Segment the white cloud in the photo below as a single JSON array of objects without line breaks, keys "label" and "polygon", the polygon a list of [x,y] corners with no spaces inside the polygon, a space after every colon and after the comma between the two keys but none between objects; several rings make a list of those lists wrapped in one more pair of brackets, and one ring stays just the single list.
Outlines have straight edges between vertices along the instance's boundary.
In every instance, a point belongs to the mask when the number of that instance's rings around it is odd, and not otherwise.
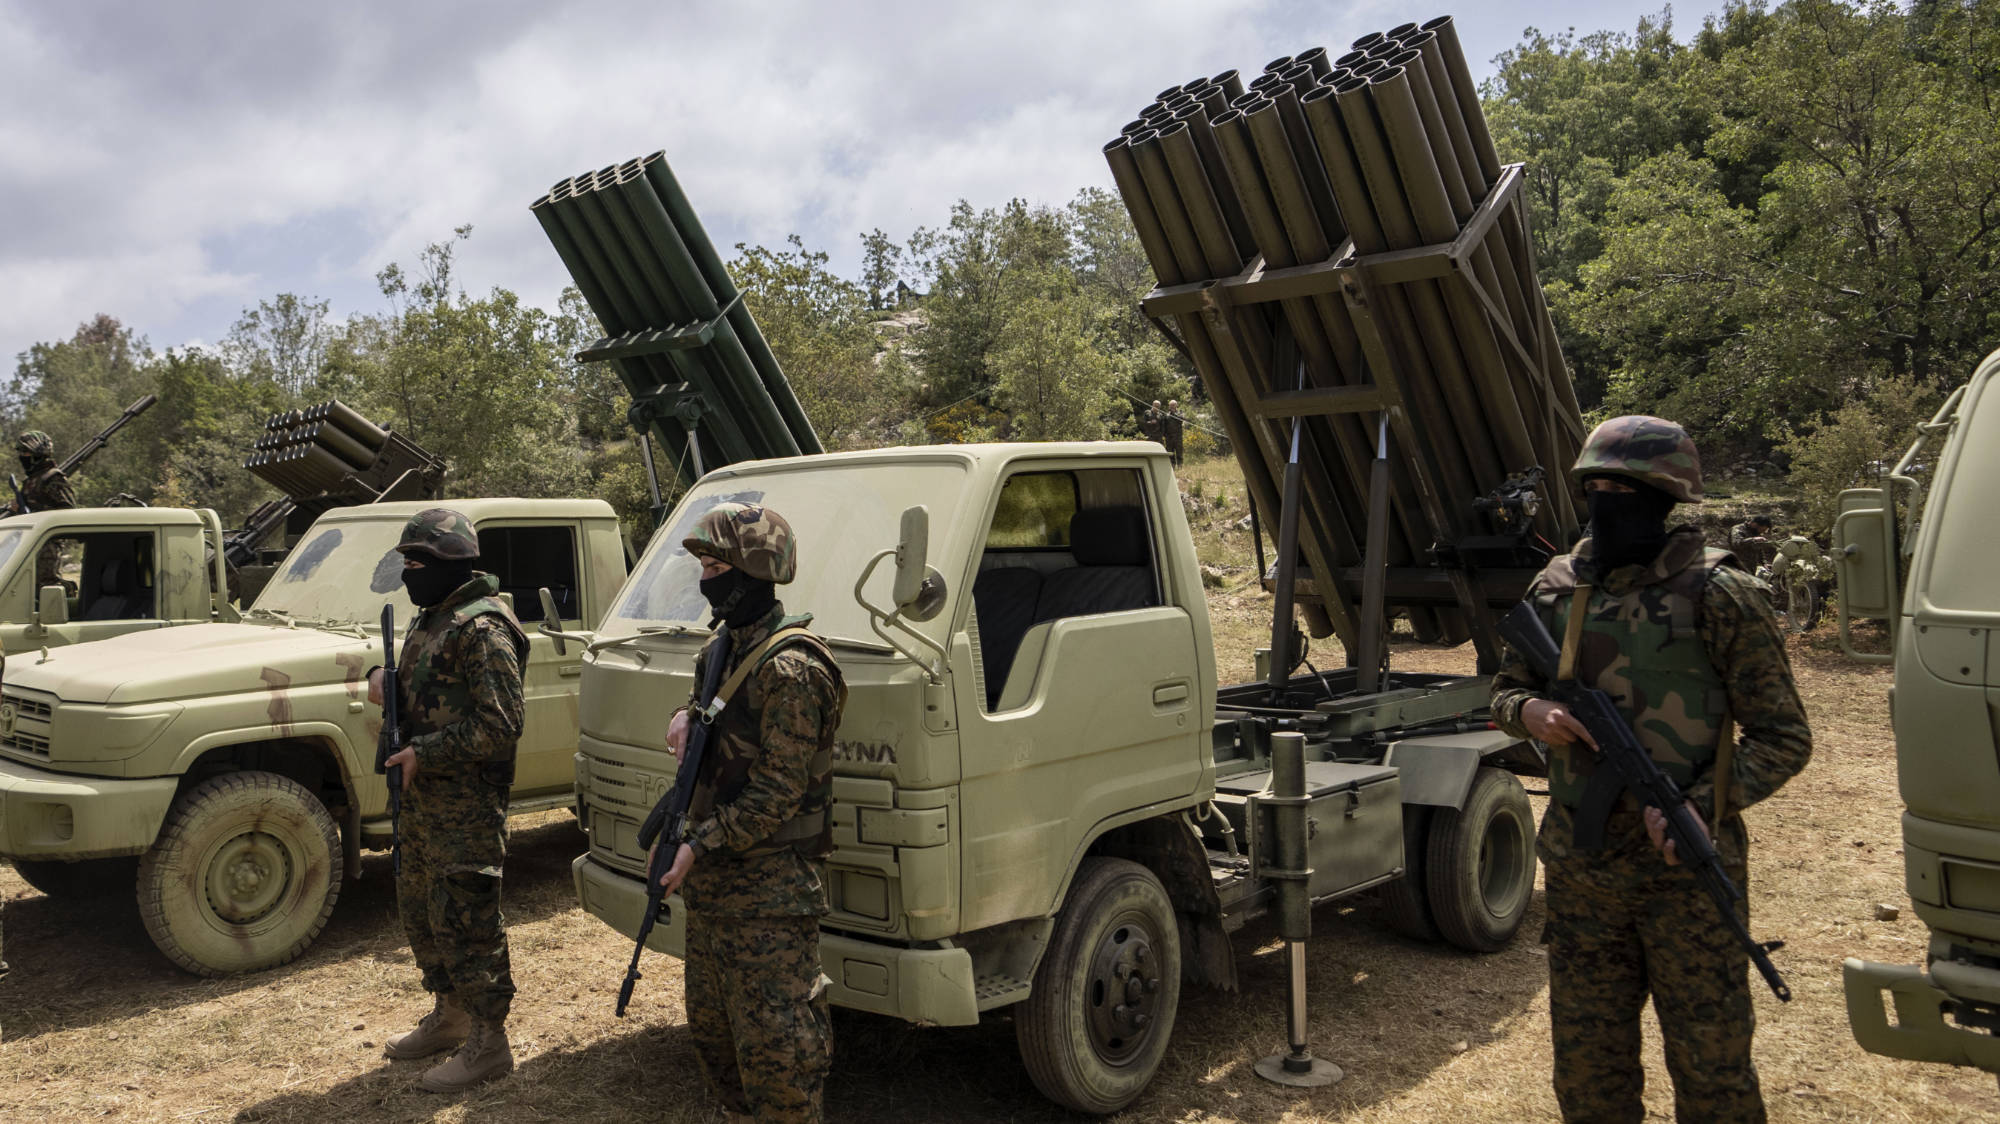
[{"label": "white cloud", "polygon": [[[355,0],[329,7],[216,1],[201,6],[0,0],[0,192],[16,206],[0,233],[0,356],[68,334],[81,319],[107,311],[164,343],[221,336],[236,309],[283,291],[332,297],[337,315],[376,306],[373,272],[470,221],[478,232],[459,251],[459,278],[473,291],[501,284],[547,306],[567,278],[526,206],[555,179],[663,147],[721,249],[740,239],[771,244],[796,231],[851,270],[861,231],[879,226],[895,235],[942,222],[957,197],[988,207],[1015,196],[1059,204],[1085,184],[1107,184],[1098,146],[1163,85],[1318,43],[1331,48],[1407,14],[1381,0],[1333,6],[1288,0],[1163,0],[1139,6],[1040,0],[1003,4],[627,3],[554,6],[509,0],[447,5]],[[1564,3],[1500,5],[1503,32],[1485,48],[1467,25],[1468,53],[1485,59],[1533,19],[1560,25]],[[1615,14],[1566,0],[1596,27]]]}]

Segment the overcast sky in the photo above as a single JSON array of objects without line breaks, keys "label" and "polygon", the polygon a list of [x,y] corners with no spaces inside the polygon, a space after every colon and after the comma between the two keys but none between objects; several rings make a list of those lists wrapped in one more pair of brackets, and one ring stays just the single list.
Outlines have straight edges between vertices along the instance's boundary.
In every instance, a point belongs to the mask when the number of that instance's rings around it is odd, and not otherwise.
[{"label": "overcast sky", "polygon": [[[243,307],[282,292],[329,298],[336,316],[382,309],[373,274],[470,222],[476,231],[459,250],[459,279],[475,294],[502,285],[547,308],[569,279],[526,206],[558,178],[663,148],[720,248],[742,241],[775,245],[795,231],[852,277],[858,263],[858,232],[879,227],[901,240],[918,225],[942,225],[955,198],[990,207],[1014,196],[1059,205],[1085,185],[1110,185],[1098,148],[1162,86],[1323,44],[1336,53],[1360,34],[1448,10],[1372,0],[1160,0],[1119,6],[1079,0],[841,4],[820,2],[638,3],[214,0],[193,3],[0,0],[0,198],[12,201],[0,230],[0,361],[109,312],[162,348],[221,338]],[[1662,0],[1491,0],[1456,14],[1468,57],[1480,78],[1527,27],[1629,30]],[[1711,6],[1678,11],[1677,32],[1691,34]]]}]

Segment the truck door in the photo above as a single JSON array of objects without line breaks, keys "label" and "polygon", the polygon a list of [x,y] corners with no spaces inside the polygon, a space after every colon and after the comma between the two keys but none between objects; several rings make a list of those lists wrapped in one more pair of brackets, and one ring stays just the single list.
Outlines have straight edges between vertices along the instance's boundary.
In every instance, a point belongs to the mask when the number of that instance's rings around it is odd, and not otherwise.
[{"label": "truck door", "polygon": [[159,531],[152,527],[88,527],[47,526],[35,542],[28,545],[15,581],[9,583],[9,602],[15,584],[25,587],[20,620],[31,619],[40,592],[35,587],[35,556],[47,552],[55,557],[57,578],[68,592],[68,623],[49,626],[40,638],[24,635],[24,644],[54,646],[88,642],[135,631],[163,627]]},{"label": "truck door", "polygon": [[1085,834],[1105,817],[1193,793],[1202,776],[1194,622],[1170,596],[1159,506],[1179,498],[1155,495],[1138,458],[1128,467],[1087,466],[1053,471],[1040,463],[1007,476],[996,500],[961,631],[978,633],[979,684],[961,688],[964,849],[963,929],[1048,913]]},{"label": "truck door", "polygon": [[578,527],[573,523],[501,524],[480,527],[481,567],[499,576],[501,594],[509,595],[529,637],[530,655],[523,682],[526,710],[523,734],[518,744],[514,796],[523,797],[572,788],[575,774],[574,756],[578,735],[578,687],[581,668],[581,645],[570,644],[566,655],[558,656],[551,640],[534,627],[541,618],[539,589],[550,589],[567,630],[583,628]]}]

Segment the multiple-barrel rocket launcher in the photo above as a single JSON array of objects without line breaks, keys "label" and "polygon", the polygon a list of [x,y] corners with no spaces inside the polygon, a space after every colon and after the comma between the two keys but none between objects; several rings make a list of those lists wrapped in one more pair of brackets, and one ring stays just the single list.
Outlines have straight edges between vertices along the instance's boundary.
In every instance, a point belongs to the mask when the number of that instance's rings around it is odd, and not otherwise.
[{"label": "multiple-barrel rocket launcher", "polygon": [[1541,485],[1572,463],[1586,432],[1535,270],[1521,166],[1500,164],[1450,16],[1367,35],[1337,59],[1320,47],[1273,61],[1247,85],[1236,70],[1165,89],[1103,150],[1159,282],[1143,309],[1201,374],[1262,511],[1280,513],[1271,684],[1280,684],[1298,659],[1291,623],[1294,597],[1315,635],[1337,634],[1362,691],[1380,688],[1388,618],[1404,614],[1421,640],[1475,644],[1481,670],[1490,672],[1500,655],[1495,613],[1517,601],[1544,559],[1575,541],[1580,519],[1566,488]]},{"label": "multiple-barrel rocket launcher", "polygon": [[710,469],[736,461],[822,452],[821,446],[777,361],[666,160],[657,152],[557,182],[530,206],[607,335],[577,354],[580,361],[611,361],[633,399],[628,414],[647,468],[656,523],[665,513],[649,436],[667,453],[673,477],[685,486]]},{"label": "multiple-barrel rocket launcher", "polygon": [[[1144,312],[1191,361],[1208,389],[1258,508],[1279,513],[1271,649],[1262,681],[1219,690],[1219,715],[1236,714],[1241,733],[1218,736],[1217,757],[1267,761],[1279,807],[1301,801],[1307,761],[1372,760],[1407,771],[1422,788],[1426,734],[1486,736],[1486,680],[1388,672],[1389,619],[1404,615],[1422,641],[1474,645],[1482,677],[1500,662],[1498,623],[1549,557],[1577,540],[1580,518],[1568,489],[1545,482],[1573,462],[1586,431],[1536,274],[1520,165],[1501,165],[1450,17],[1367,35],[1336,59],[1321,47],[1274,60],[1251,82],[1233,70],[1165,89],[1102,150],[1160,284],[1143,301]],[[1457,813],[1405,800],[1403,876],[1381,888],[1390,924],[1409,933],[1424,931],[1424,896],[1442,928],[1439,843]],[[1311,930],[1309,885],[1294,878],[1276,888],[1279,927],[1290,948],[1289,1054],[1262,1060],[1256,1071],[1281,1084],[1320,1084],[1330,1076],[1306,1046],[1304,944]],[[1295,605],[1316,635],[1337,635],[1348,667],[1296,678]],[[1498,758],[1473,761],[1533,774],[1546,765],[1511,741]],[[1281,848],[1304,826],[1274,818],[1266,826]],[[1487,855],[1520,851],[1480,835],[1480,870]],[[1259,719],[1276,719],[1281,733],[1259,733]]]},{"label": "multiple-barrel rocket launcher", "polygon": [[[285,493],[253,510],[244,527],[226,537],[223,550],[238,597],[248,602],[262,586],[289,549],[322,513],[335,507],[399,500],[439,499],[445,474],[444,462],[404,436],[375,423],[336,399],[270,416],[243,467]],[[282,547],[265,550],[263,543],[283,527]]]}]

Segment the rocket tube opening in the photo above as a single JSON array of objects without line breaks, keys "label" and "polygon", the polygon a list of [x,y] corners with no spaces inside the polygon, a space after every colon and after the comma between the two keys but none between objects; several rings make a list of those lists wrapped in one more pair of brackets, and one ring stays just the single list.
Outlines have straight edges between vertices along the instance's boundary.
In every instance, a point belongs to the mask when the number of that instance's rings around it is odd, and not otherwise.
[{"label": "rocket tube opening", "polygon": [[1248,87],[1250,91],[1259,92],[1268,89],[1280,81],[1277,75],[1271,72],[1265,72],[1256,79],[1252,81]]},{"label": "rocket tube opening", "polygon": [[1293,56],[1285,55],[1274,59],[1267,63],[1263,69],[1267,74],[1278,71],[1289,65],[1293,62]]},{"label": "rocket tube opening", "polygon": [[1349,68],[1360,63],[1365,60],[1367,56],[1365,50],[1351,50],[1333,61],[1336,68]]},{"label": "rocket tube opening", "polygon": [[1386,66],[1400,68],[1406,68],[1413,62],[1421,59],[1421,52],[1407,48],[1383,60]]},{"label": "rocket tube opening", "polygon": [[1383,41],[1385,37],[1380,31],[1367,33],[1353,41],[1350,45],[1352,50],[1364,52]]},{"label": "rocket tube opening", "polygon": [[1401,40],[1407,36],[1418,33],[1420,28],[1416,22],[1406,22],[1395,27],[1384,33],[1386,39]]}]

